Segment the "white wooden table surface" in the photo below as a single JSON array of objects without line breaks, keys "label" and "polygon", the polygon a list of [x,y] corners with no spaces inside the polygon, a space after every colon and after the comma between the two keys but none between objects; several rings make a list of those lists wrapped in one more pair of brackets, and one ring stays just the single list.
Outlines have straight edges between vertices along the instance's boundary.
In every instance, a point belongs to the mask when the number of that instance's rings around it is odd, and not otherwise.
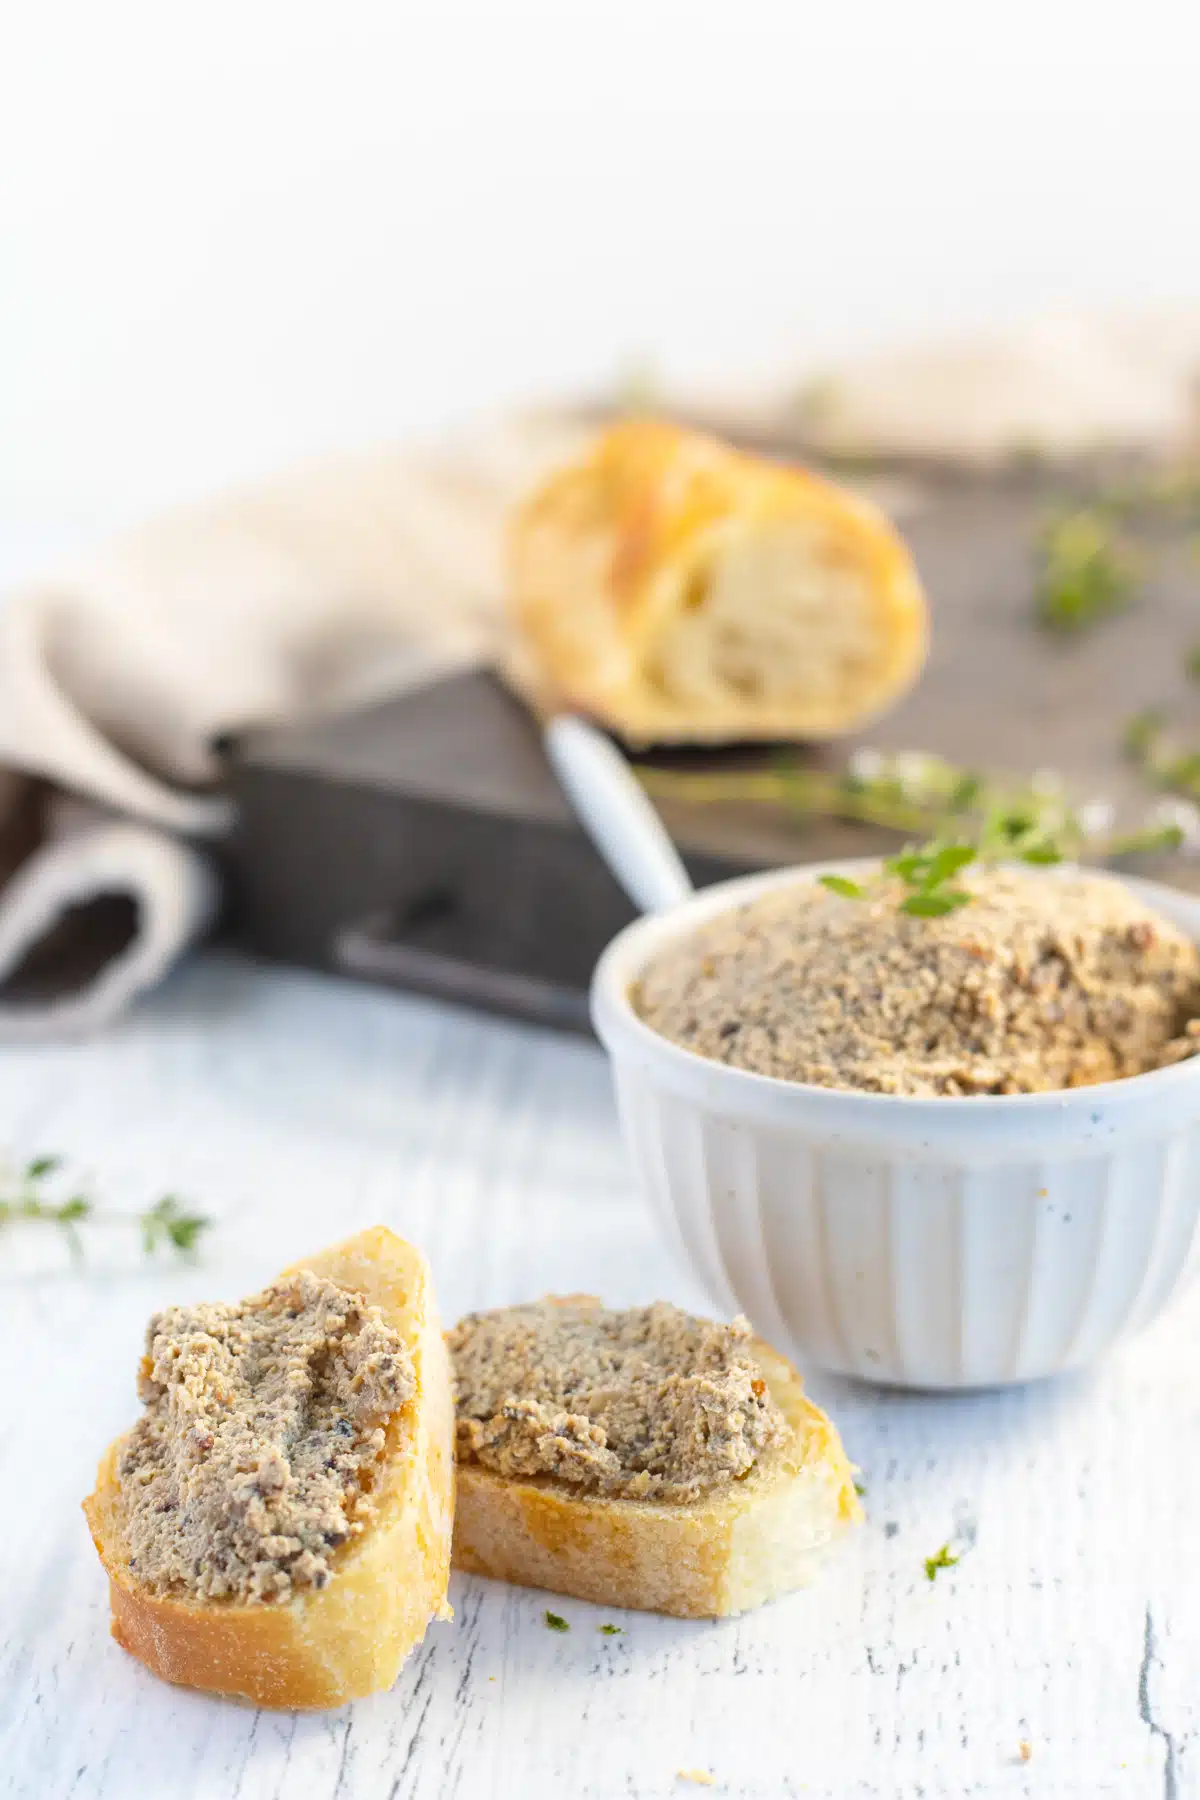
[{"label": "white wooden table surface", "polygon": [[[446,1315],[560,1289],[594,1288],[615,1302],[704,1300],[667,1261],[624,1167],[602,1055],[591,1046],[335,982],[209,954],[107,1037],[71,1047],[0,1052],[0,1134],[14,1154],[63,1153],[111,1203],[139,1207],[177,1189],[218,1219],[199,1264],[146,1263],[120,1233],[94,1230],[83,1275],[34,1227],[0,1237],[0,1347],[6,1379],[0,1454],[0,1795],[44,1800],[393,1800],[446,1795],[468,1800],[687,1795],[680,1769],[710,1772],[720,1793],[749,1796],[1122,1796],[1168,1800],[1200,1795],[1200,1304],[1194,1299],[1093,1376],[1001,1395],[952,1399],[883,1394],[814,1376],[864,1474],[868,1522],[810,1590],[734,1623],[678,1622],[558,1601],[569,1635],[544,1627],[546,1596],[455,1577],[456,1622],[434,1626],[391,1692],[324,1717],[264,1714],[158,1684],[108,1639],[106,1588],[79,1510],[101,1447],[135,1415],[134,1372],[146,1315],[165,1301],[251,1292],[291,1258],[375,1220],[390,1223],[430,1253]],[[922,1564],[947,1539],[965,1554],[931,1585]]]}]

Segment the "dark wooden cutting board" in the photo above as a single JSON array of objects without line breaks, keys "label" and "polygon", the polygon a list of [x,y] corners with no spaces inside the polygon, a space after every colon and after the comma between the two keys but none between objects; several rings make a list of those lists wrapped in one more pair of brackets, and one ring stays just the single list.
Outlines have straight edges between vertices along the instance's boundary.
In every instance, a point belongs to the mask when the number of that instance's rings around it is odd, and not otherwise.
[{"label": "dark wooden cutting board", "polygon": [[[536,726],[489,675],[460,676],[355,715],[249,738],[236,747],[230,771],[241,820],[228,857],[232,929],[240,941],[266,955],[414,988],[546,1021],[582,1026],[586,985],[597,954],[633,913],[568,812],[542,755]],[[1020,775],[1053,768],[1079,796],[1105,798],[1136,824],[1154,797],[1121,753],[1123,726],[1139,710],[1167,705],[1200,741],[1198,692],[1183,673],[1183,655],[1200,637],[1200,565],[1179,533],[1145,537],[1146,575],[1136,604],[1076,640],[1051,637],[1033,621],[1034,541],[1059,487],[1040,474],[990,478],[924,477],[904,525],[930,598],[934,624],[930,660],[919,684],[894,712],[857,738],[801,753],[815,766],[840,768],[857,744],[932,752],[971,767]],[[874,827],[805,817],[776,806],[672,804],[663,813],[700,883],[767,865],[873,853],[897,841]],[[671,768],[755,767],[778,758],[778,751],[741,747],[721,753],[674,753],[654,759]],[[1175,861],[1169,875],[1194,886],[1188,866]]]}]

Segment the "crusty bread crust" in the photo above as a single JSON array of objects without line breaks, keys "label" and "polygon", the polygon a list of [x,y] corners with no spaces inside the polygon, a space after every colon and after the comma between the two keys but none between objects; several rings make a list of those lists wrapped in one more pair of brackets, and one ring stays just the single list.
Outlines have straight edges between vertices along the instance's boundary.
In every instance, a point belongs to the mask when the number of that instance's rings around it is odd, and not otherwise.
[{"label": "crusty bread crust", "polygon": [[[913,560],[894,528],[873,505],[809,471],[745,453],[695,431],[658,419],[630,419],[609,428],[584,456],[553,473],[516,511],[509,532],[510,601],[518,632],[507,670],[513,685],[544,713],[568,707],[589,713],[633,743],[822,738],[849,731],[882,711],[913,683],[926,657],[927,607]],[[679,684],[687,657],[726,631],[740,637],[766,602],[756,550],[781,531],[797,534],[790,556],[795,567],[806,543],[825,545],[807,578],[819,598],[811,630],[798,625],[769,658],[760,692],[742,678]],[[723,624],[695,607],[718,563],[738,548],[749,557],[733,591],[725,594]],[[853,570],[862,599],[848,608],[844,578]],[[796,676],[793,692],[777,682],[783,662]]]},{"label": "crusty bread crust", "polygon": [[452,1378],[425,1257],[385,1228],[377,1227],[298,1264],[365,1295],[404,1337],[416,1374],[416,1391],[390,1429],[386,1473],[376,1491],[378,1510],[366,1532],[340,1552],[327,1588],[301,1591],[289,1604],[245,1604],[159,1596],[142,1587],[128,1569],[120,1516],[116,1468],[122,1440],[113,1443],[101,1463],[95,1491],[83,1505],[94,1540],[109,1576],[113,1637],[157,1675],[174,1683],[247,1699],[261,1706],[302,1709],[332,1707],[390,1686],[432,1617],[445,1617],[454,1495]]},{"label": "crusty bread crust", "polygon": [[827,1542],[860,1515],[850,1466],[833,1423],[806,1397],[797,1371],[763,1343],[755,1342],[754,1353],[791,1430],[790,1440],[761,1461],[746,1477],[713,1496],[682,1505],[584,1496],[552,1477],[509,1480],[475,1463],[460,1462],[453,1548],[455,1568],[608,1605],[693,1617],[720,1617],[744,1612],[811,1580]]}]

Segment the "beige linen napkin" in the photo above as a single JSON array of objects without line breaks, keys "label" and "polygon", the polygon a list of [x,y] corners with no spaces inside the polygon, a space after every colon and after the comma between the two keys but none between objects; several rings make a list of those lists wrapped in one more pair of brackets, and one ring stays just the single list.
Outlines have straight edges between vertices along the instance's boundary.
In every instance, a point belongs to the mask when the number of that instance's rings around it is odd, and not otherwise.
[{"label": "beige linen napkin", "polygon": [[214,745],[229,733],[354,704],[400,690],[436,670],[494,658],[503,644],[501,525],[508,506],[545,468],[580,445],[583,426],[545,415],[497,423],[433,454],[384,453],[314,467],[236,495],[178,512],[53,570],[0,604],[0,1039],[28,1039],[100,1025],[162,974],[210,919],[217,895],[202,844],[229,824],[227,803],[209,791],[219,772]]},{"label": "beige linen napkin", "polygon": [[986,465],[1031,453],[1052,461],[1107,451],[1160,455],[1195,452],[1200,445],[1200,306],[1190,301],[1129,313],[1082,315],[1076,312],[1048,313],[1003,330],[883,349],[836,365],[797,370],[793,377],[711,394],[699,405],[713,423],[833,455],[872,455],[917,462]]}]

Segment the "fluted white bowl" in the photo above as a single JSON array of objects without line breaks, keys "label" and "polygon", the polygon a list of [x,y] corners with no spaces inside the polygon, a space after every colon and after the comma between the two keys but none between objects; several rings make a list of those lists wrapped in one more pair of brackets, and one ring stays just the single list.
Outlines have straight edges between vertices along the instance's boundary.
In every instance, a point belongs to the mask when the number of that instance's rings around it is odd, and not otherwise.
[{"label": "fluted white bowl", "polygon": [[[710,917],[772,888],[834,870],[853,875],[875,865],[858,862],[789,870],[720,884],[667,911],[632,924],[611,943],[597,967],[592,990],[593,1023],[612,1060],[622,1131],[637,1174],[662,1224],[718,1308],[744,1312],[767,1340],[822,1368],[893,1385],[948,1389],[1016,1383],[1087,1364],[1155,1318],[1200,1269],[1200,1058],[1129,1079],[1045,1095],[921,1099],[833,1090],[787,1082],[717,1064],[671,1042],[640,1021],[629,1002],[630,988],[654,952]],[[1200,900],[1150,881],[1120,879],[1200,942]]]}]

